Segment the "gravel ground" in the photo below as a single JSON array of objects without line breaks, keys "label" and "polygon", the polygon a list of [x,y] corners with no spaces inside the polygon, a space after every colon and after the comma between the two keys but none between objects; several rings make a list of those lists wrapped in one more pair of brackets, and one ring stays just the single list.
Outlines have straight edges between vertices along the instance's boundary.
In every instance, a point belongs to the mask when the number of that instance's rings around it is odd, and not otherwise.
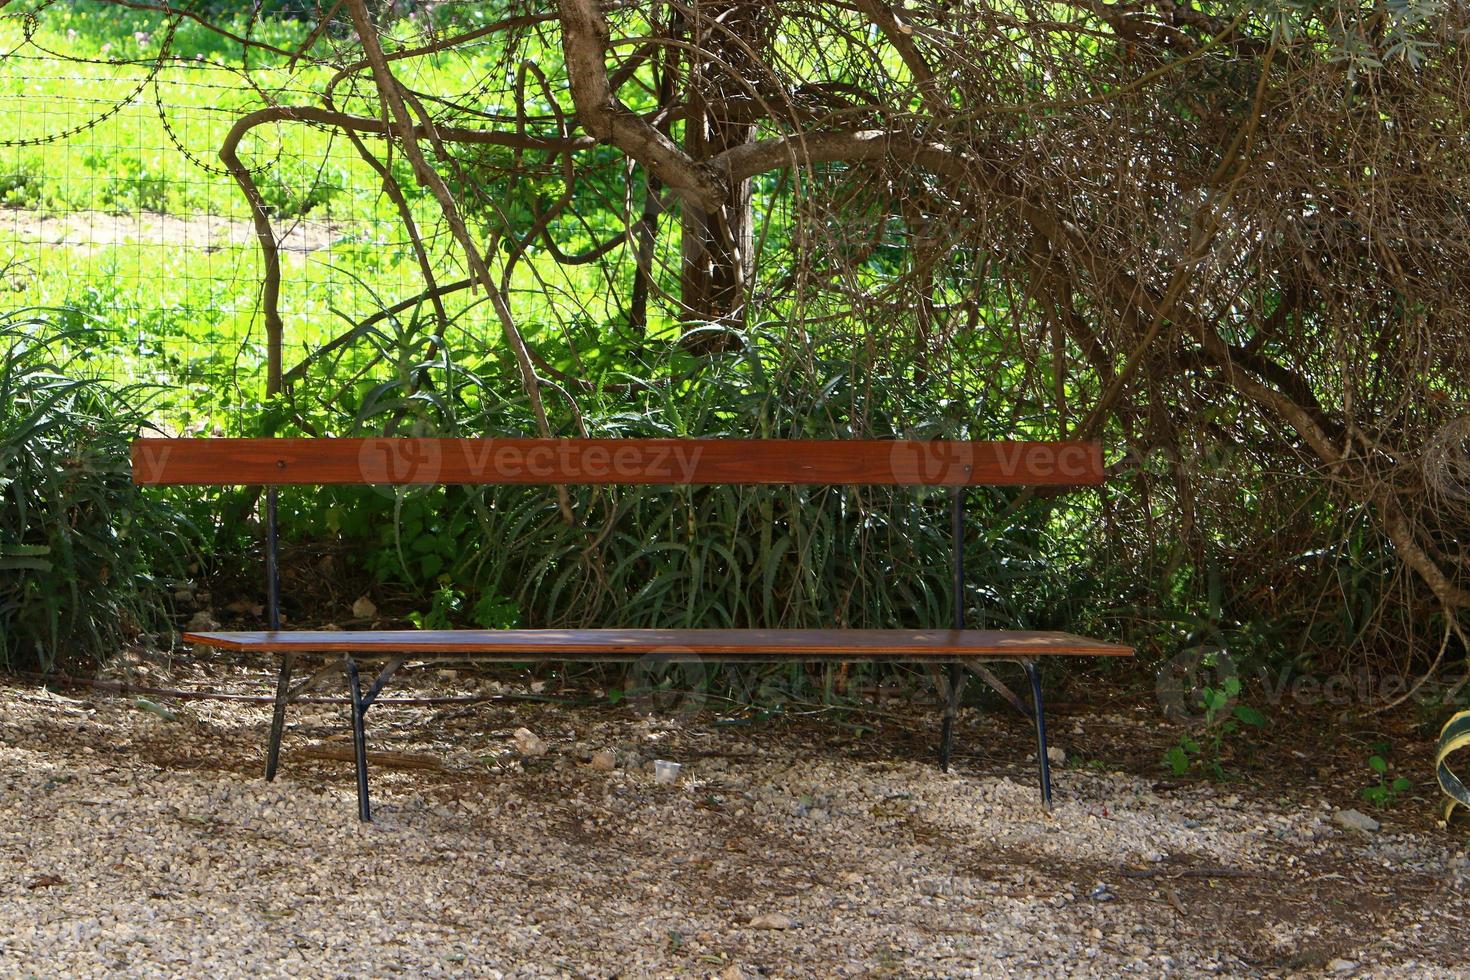
[{"label": "gravel ground", "polygon": [[[59,694],[14,683],[0,687],[0,974],[79,976],[762,976],[1223,975],[1464,976],[1470,969],[1463,947],[1467,877],[1463,835],[1387,822],[1376,834],[1340,827],[1328,802],[1248,785],[1158,784],[1155,776],[1072,762],[1056,770],[1058,802],[1050,816],[1038,809],[1020,718],[964,712],[956,770],[941,774],[928,758],[935,713],[915,707],[874,710],[876,734],[813,721],[721,727],[712,715],[644,718],[631,710],[496,701],[470,706],[377,706],[369,716],[377,821],[357,824],[343,710],[330,704],[293,707],[282,778],[268,785],[258,775],[269,710],[259,704],[159,700],[158,711],[132,697],[78,689]],[[1099,712],[1058,717],[1055,742],[1080,757],[1138,719]],[[439,693],[485,682],[423,671],[388,694]],[[684,763],[676,785],[654,785],[652,758]],[[263,675],[210,679],[261,692]]]}]

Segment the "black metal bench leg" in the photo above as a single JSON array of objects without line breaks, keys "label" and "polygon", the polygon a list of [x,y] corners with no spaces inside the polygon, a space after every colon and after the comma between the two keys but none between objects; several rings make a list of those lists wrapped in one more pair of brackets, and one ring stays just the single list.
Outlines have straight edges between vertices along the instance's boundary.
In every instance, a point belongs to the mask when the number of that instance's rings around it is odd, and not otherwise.
[{"label": "black metal bench leg", "polygon": [[952,754],[954,721],[956,717],[961,689],[960,667],[956,664],[950,664],[940,686],[944,704],[941,728],[941,737],[938,754],[940,770],[947,772]]},{"label": "black metal bench leg", "polygon": [[277,773],[287,705],[289,698],[289,686],[292,673],[292,657],[283,656],[280,669],[274,704],[274,710],[268,746],[265,776],[267,781],[272,781]]},{"label": "black metal bench leg", "polygon": [[346,669],[349,691],[351,698],[351,716],[360,821],[371,822],[371,815],[368,781],[365,736],[365,716],[366,706],[363,700],[358,670],[354,661],[349,656],[346,660]]},{"label": "black metal bench leg", "polygon": [[1052,802],[1051,783],[1043,694],[1039,671],[1035,662],[1027,661],[1023,665],[1031,686],[1033,705],[1033,715],[1036,733],[1041,792],[1044,807],[1049,810]]}]

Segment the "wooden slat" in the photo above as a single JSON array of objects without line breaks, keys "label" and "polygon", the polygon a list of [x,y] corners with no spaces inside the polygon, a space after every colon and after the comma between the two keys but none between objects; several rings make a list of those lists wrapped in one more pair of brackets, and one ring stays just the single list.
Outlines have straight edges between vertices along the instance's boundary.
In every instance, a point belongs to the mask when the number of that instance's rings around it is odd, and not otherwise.
[{"label": "wooden slat", "polygon": [[1090,442],[983,442],[878,440],[604,439],[148,439],[133,443],[133,475],[135,483],[155,485],[502,484],[800,484],[1088,486],[1102,484],[1104,475],[1100,446]]},{"label": "wooden slat", "polygon": [[721,659],[915,659],[975,657],[1028,658],[1043,656],[1132,656],[1133,648],[1059,632],[972,630],[615,629],[517,630],[385,631],[279,631],[185,633],[185,641],[223,649],[300,653],[352,653],[364,656],[453,654],[511,660],[625,659],[652,654],[709,656]]}]

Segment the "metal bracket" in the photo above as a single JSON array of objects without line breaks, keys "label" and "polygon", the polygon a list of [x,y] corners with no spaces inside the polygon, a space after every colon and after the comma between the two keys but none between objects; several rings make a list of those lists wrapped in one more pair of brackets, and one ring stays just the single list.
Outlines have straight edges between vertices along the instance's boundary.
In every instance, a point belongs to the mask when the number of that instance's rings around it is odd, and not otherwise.
[{"label": "metal bracket", "polygon": [[1020,697],[1015,693],[989,669],[985,662],[977,659],[971,659],[963,661],[965,667],[998,693],[1003,699],[1025,717],[1032,717],[1032,712],[1026,706]]},{"label": "metal bracket", "polygon": [[335,664],[330,664],[317,670],[307,678],[291,688],[285,697],[286,704],[292,703],[309,691],[322,689],[329,678],[337,677],[336,671],[340,668]]},{"label": "metal bracket", "polygon": [[375,702],[387,683],[400,668],[408,661],[409,657],[397,657],[390,660],[381,670],[376,678],[366,692],[361,696],[361,707],[364,712]]},{"label": "metal bracket", "polygon": [[928,664],[930,674],[944,703],[944,709],[939,750],[940,769],[947,771],[952,752],[954,720],[967,675],[959,670],[960,663],[997,688],[1020,712],[1033,720],[1036,736],[1039,778],[1043,807],[1049,811],[1052,800],[1050,768],[1043,696],[1039,670],[1034,660],[1015,660],[1025,671],[1032,694],[1033,708],[1029,712],[1015,695],[998,682],[990,671],[974,660],[949,663],[945,671],[940,664]]},{"label": "metal bracket", "polygon": [[268,743],[265,777],[268,782],[274,780],[279,766],[280,749],[284,731],[286,708],[291,698],[289,688],[293,667],[293,658],[287,655],[282,657],[278,675],[271,727]]},{"label": "metal bracket", "polygon": [[1050,768],[1043,696],[1039,670],[1035,661],[1024,661],[1022,664],[1031,686],[1034,709],[1034,720],[1037,744],[1039,774],[1043,808],[1050,811],[1052,799]]}]

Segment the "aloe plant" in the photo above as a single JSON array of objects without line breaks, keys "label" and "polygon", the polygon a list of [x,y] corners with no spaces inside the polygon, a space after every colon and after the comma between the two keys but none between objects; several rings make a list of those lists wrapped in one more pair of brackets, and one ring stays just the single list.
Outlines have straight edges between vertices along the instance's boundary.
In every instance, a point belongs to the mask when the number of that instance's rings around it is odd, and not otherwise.
[{"label": "aloe plant", "polygon": [[[144,388],[111,384],[85,375],[78,352],[86,350],[89,330],[74,312],[30,310],[0,318],[0,668],[48,670],[60,663],[107,657],[126,639],[160,622],[162,592],[151,576],[156,563],[177,555],[180,523],[163,502],[144,497],[130,482],[128,443],[143,425]],[[58,326],[64,315],[72,326]]]},{"label": "aloe plant", "polygon": [[[943,489],[777,486],[567,487],[573,523],[565,521],[555,491],[538,486],[414,488],[391,501],[369,492],[282,493],[283,520],[305,538],[326,522],[347,539],[378,538],[366,565],[384,579],[407,580],[431,599],[445,585],[514,606],[525,625],[904,627],[951,622],[949,496]],[[664,368],[665,384],[633,383],[620,397],[585,397],[577,421],[555,434],[612,437],[994,437],[1015,434],[1014,422],[980,406],[910,395],[846,353],[790,357],[778,338],[750,332],[736,357]],[[1096,533],[1073,496],[1018,502],[1013,491],[977,490],[968,494],[966,614],[973,625],[1040,627],[1068,623],[1088,564],[1080,539]],[[448,339],[390,334],[385,327],[367,338],[399,372],[360,394],[334,398],[308,431],[341,431],[344,403],[356,402],[353,433],[401,432],[414,425],[444,435],[524,434],[535,430],[498,360],[459,351]]]}]

